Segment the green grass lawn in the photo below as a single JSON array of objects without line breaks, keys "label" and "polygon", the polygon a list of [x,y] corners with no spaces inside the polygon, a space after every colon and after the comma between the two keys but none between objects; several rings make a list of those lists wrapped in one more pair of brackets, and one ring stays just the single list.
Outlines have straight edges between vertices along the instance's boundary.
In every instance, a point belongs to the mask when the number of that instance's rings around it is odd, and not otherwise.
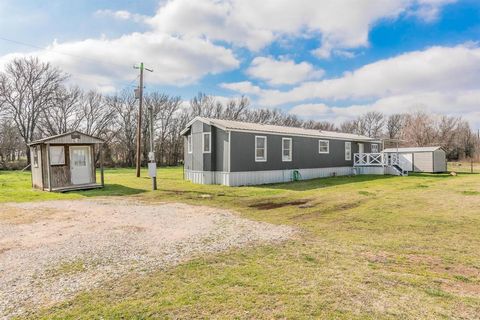
[{"label": "green grass lawn", "polygon": [[[208,255],[169,269],[145,275],[132,275],[108,284],[101,288],[79,294],[71,300],[44,310],[31,317],[81,319],[210,318],[281,318],[387,319],[394,318],[465,318],[478,319],[480,314],[480,174],[461,174],[457,176],[419,174],[406,177],[374,176],[339,177],[256,187],[233,187],[196,185],[182,180],[182,168],[159,169],[159,190],[151,192],[148,178],[135,178],[132,169],[114,169],[106,171],[106,189],[58,194],[31,190],[29,173],[0,172],[0,202],[80,198],[84,197],[122,195],[149,202],[174,201],[232,209],[247,218],[278,224],[288,224],[298,228],[300,233],[293,239],[278,246],[268,245],[232,250],[222,254]],[[299,206],[298,202],[307,202],[307,206]]]}]

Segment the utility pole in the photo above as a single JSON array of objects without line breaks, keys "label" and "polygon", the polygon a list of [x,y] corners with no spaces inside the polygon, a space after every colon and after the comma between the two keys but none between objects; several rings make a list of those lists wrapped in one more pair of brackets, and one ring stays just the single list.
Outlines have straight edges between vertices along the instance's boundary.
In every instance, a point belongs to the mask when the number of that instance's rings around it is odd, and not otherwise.
[{"label": "utility pole", "polygon": [[137,134],[136,157],[136,176],[140,178],[141,158],[141,140],[142,122],[142,118],[143,96],[143,82],[144,72],[143,74],[144,69],[148,71],[153,72],[154,71],[144,67],[143,61],[140,65],[140,67],[134,66],[135,69],[140,69],[140,79],[139,81],[138,96],[136,91],[136,96],[139,100],[138,122],[137,125]]}]

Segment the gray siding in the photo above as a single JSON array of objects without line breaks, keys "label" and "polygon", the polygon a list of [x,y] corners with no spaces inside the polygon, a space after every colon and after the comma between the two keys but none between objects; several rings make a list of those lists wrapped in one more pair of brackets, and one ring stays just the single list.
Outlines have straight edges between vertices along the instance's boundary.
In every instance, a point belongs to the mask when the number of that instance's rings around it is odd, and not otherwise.
[{"label": "gray siding", "polygon": [[[189,131],[184,138],[185,169],[196,171],[224,171],[228,170],[228,133],[222,130],[199,121],[195,121],[192,125]],[[203,153],[202,145],[203,133],[205,132],[211,132],[211,153]],[[192,134],[192,153],[188,153],[188,135]]]},{"label": "gray siding", "polygon": [[229,133],[213,126],[212,131],[212,142],[213,148],[212,153],[214,156],[215,162],[214,166],[215,170],[213,171],[229,171],[229,166],[228,168],[229,163],[228,159],[229,159]]},{"label": "gray siding", "polygon": [[188,135],[192,135],[192,153],[188,153],[188,149],[187,136],[185,138],[185,169],[188,169],[198,171],[204,171],[204,165],[202,149],[202,141],[203,123],[199,121],[195,121],[192,125],[188,134]]},{"label": "gray siding", "polygon": [[447,170],[446,158],[446,154],[444,150],[440,149],[433,152],[434,162],[434,168],[433,166],[434,172],[446,172]]},{"label": "gray siding", "polygon": [[433,172],[433,152],[417,152],[413,154],[414,171],[417,172]]},{"label": "gray siding", "polygon": [[[314,138],[283,135],[261,134],[238,132],[231,132],[231,172],[238,172],[268,170],[303,169],[314,168],[349,167],[353,166],[353,154],[358,152],[358,142],[352,142],[352,153],[351,160],[345,160],[345,141],[340,140],[324,139],[330,141],[330,150],[329,154],[319,154],[318,142],[321,138]],[[267,136],[267,162],[255,162],[255,136]],[[282,162],[282,138],[292,138],[292,162]],[[364,142],[364,152],[370,152],[370,143]]]}]

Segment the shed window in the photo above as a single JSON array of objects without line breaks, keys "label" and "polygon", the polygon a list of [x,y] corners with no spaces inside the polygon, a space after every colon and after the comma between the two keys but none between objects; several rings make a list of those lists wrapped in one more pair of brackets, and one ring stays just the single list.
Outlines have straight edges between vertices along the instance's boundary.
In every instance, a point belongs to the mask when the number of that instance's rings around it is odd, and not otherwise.
[{"label": "shed window", "polygon": [[65,163],[65,156],[64,147],[62,146],[50,146],[50,164],[53,165],[64,165]]},{"label": "shed window", "polygon": [[267,137],[265,136],[255,136],[255,161],[258,162],[266,162],[267,160]]},{"label": "shed window", "polygon": [[210,153],[211,151],[211,133],[209,132],[205,132],[207,133],[203,133],[203,137],[202,144],[203,153]]},{"label": "shed window", "polygon": [[193,152],[192,143],[192,136],[191,134],[187,136],[187,143],[188,153],[192,153]]},{"label": "shed window", "polygon": [[351,142],[345,142],[345,160],[351,160]]},{"label": "shed window", "polygon": [[292,161],[292,139],[290,138],[282,138],[282,161],[286,162],[291,161]]},{"label": "shed window", "polygon": [[32,149],[33,157],[33,163],[34,167],[38,168],[38,149],[39,148],[35,147]]},{"label": "shed window", "polygon": [[371,151],[372,153],[376,153],[380,152],[378,150],[378,144],[371,144]]},{"label": "shed window", "polygon": [[328,154],[329,152],[329,141],[327,140],[319,140],[319,153],[324,154]]}]

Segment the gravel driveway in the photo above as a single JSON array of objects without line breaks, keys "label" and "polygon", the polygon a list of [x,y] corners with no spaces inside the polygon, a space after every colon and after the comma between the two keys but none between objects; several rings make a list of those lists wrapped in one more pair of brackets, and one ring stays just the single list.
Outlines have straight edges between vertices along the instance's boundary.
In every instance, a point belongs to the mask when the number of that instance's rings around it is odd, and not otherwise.
[{"label": "gravel driveway", "polygon": [[247,220],[223,210],[176,203],[149,205],[126,200],[109,198],[92,200],[35,202],[19,204],[11,203],[0,205],[0,318],[6,319],[41,306],[47,306],[70,297],[79,291],[99,286],[106,280],[111,280],[131,272],[147,272],[156,268],[173,265],[207,252],[215,252],[256,243],[286,240],[293,232],[292,228]]}]

